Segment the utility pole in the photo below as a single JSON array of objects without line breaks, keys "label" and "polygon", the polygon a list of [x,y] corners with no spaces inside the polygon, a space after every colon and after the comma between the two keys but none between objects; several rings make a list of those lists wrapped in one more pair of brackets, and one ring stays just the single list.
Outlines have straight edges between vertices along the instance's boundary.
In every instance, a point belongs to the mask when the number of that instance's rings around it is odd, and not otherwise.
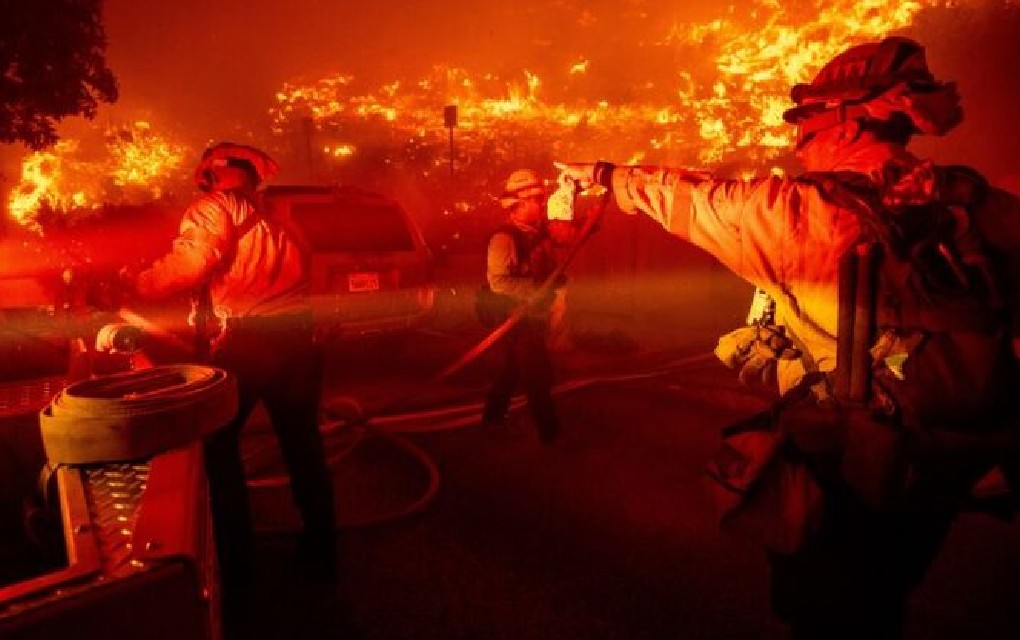
[{"label": "utility pole", "polygon": [[301,120],[303,139],[305,149],[308,180],[310,184],[315,182],[315,152],[313,148],[314,136],[314,119],[309,115],[303,117]]},{"label": "utility pole", "polygon": [[456,105],[446,105],[443,110],[444,124],[449,129],[449,168],[451,181],[453,179],[454,173],[454,142],[453,131],[457,124],[458,114]]}]

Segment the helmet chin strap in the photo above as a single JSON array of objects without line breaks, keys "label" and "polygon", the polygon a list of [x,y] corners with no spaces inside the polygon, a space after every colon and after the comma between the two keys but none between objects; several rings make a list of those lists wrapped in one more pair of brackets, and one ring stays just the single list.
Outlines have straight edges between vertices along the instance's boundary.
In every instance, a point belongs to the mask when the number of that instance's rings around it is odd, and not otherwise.
[{"label": "helmet chin strap", "polygon": [[806,141],[822,131],[853,121],[867,119],[868,111],[862,104],[840,104],[803,119],[797,123],[798,129],[798,148],[802,146]]},{"label": "helmet chin strap", "polygon": [[[832,135],[826,135],[824,139],[818,140],[812,152],[798,156],[806,171],[831,171],[841,168],[845,168],[852,163],[852,159],[864,150],[872,148],[877,141],[866,138],[865,130],[855,119],[813,132],[817,134],[827,131],[833,131]],[[816,137],[812,135],[810,139],[800,146],[797,150],[802,150]],[[833,130],[838,128],[843,129],[837,133]]]}]

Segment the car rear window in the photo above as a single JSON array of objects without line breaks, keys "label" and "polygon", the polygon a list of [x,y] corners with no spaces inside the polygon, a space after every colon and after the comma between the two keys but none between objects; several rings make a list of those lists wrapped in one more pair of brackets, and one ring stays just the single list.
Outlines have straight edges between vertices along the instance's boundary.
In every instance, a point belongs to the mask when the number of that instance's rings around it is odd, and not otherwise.
[{"label": "car rear window", "polygon": [[318,252],[395,251],[413,251],[414,247],[412,236],[401,211],[392,205],[365,203],[326,202],[322,203],[293,203],[291,210],[293,220],[305,233],[313,249]]}]

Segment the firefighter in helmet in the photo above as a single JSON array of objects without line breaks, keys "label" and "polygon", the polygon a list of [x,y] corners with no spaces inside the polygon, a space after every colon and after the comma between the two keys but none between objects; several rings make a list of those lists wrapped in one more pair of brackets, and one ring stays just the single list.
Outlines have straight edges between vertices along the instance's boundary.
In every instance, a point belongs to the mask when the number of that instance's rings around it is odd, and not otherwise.
[{"label": "firefighter in helmet", "polygon": [[240,451],[241,431],[257,402],[262,401],[273,425],[290,479],[292,493],[305,525],[299,541],[298,559],[314,578],[332,579],[337,567],[333,486],[318,426],[322,360],[314,346],[303,242],[285,222],[260,212],[257,188],[279,168],[267,154],[253,147],[226,142],[206,149],[195,171],[195,181],[204,194],[187,208],[170,252],[140,273],[124,275],[139,298],[153,300],[186,290],[196,291],[198,317],[213,318],[222,330],[214,339],[207,360],[237,376],[240,396],[238,414],[230,424],[210,436],[205,444],[206,464],[221,574],[227,601],[242,591],[248,581],[252,535],[247,489]]},{"label": "firefighter in helmet", "polygon": [[[941,202],[966,210],[983,243],[1000,254],[1016,256],[1020,250],[1020,205],[1016,198],[988,186],[977,172],[956,167],[940,167],[915,156],[905,148],[914,135],[943,135],[961,122],[962,112],[954,83],[936,81],[928,66],[922,45],[904,37],[891,37],[852,47],[826,64],[811,83],[795,85],[785,120],[797,128],[796,154],[807,172],[801,176],[727,180],[701,171],[656,167],[623,167],[606,163],[561,165],[566,177],[609,188],[623,212],[643,212],[673,234],[702,248],[774,300],[774,318],[794,339],[798,356],[779,359],[777,373],[780,390],[786,392],[812,380],[827,388],[837,370],[840,264],[867,230],[863,211],[841,193],[882,193],[883,202]],[[790,624],[795,638],[899,637],[908,591],[920,580],[941,545],[956,511],[950,500],[910,493],[895,507],[878,508],[866,503],[841,468],[827,477],[819,464],[806,477],[798,519],[791,526],[802,526],[802,536],[769,543],[773,609]],[[908,352],[886,353],[890,368],[901,365]],[[924,486],[928,479],[915,467],[911,487]],[[753,532],[764,540],[766,531]]]},{"label": "firefighter in helmet", "polygon": [[[512,172],[505,183],[499,204],[509,212],[508,220],[493,233],[488,243],[486,278],[489,289],[519,304],[529,299],[555,268],[546,232],[546,200],[548,195],[543,181],[531,170],[523,169]],[[534,304],[496,348],[501,360],[497,377],[487,396],[483,411],[483,425],[490,427],[504,425],[513,393],[520,382],[525,387],[529,409],[541,440],[547,443],[559,436],[560,427],[552,396],[553,371],[548,344],[548,329],[550,309],[553,300],[551,296]]]}]

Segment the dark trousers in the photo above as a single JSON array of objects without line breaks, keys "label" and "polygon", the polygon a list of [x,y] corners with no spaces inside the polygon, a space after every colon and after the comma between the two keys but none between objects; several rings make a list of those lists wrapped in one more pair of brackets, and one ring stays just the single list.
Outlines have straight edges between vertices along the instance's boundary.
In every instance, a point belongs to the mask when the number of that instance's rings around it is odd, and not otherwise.
[{"label": "dark trousers", "polygon": [[328,468],[318,424],[318,415],[322,376],[322,360],[312,341],[310,327],[292,323],[271,326],[231,329],[212,355],[212,364],[237,375],[239,390],[239,412],[231,423],[208,438],[205,444],[206,467],[218,555],[225,593],[229,598],[232,589],[242,589],[249,576],[252,541],[252,527],[246,480],[240,452],[241,432],[257,402],[263,401],[275,432],[289,477],[292,494],[303,519],[302,544],[321,553],[320,562],[335,563],[336,543],[336,524],[332,476]]},{"label": "dark trousers", "polygon": [[830,484],[826,488],[825,513],[820,531],[808,540],[802,549],[791,555],[770,554],[772,606],[775,612],[790,625],[791,635],[795,640],[869,638],[884,640],[902,638],[908,594],[920,583],[939,551],[951,527],[961,495],[969,486],[969,477],[962,481],[937,472],[928,474],[922,468],[918,470],[918,483],[902,505],[880,513],[866,507],[845,488]]},{"label": "dark trousers", "polygon": [[500,359],[499,372],[486,400],[483,417],[488,422],[497,423],[503,420],[508,410],[513,394],[519,383],[523,382],[531,415],[543,439],[554,437],[558,431],[559,425],[552,396],[553,370],[546,337],[547,326],[545,322],[531,318],[525,318],[506,335],[495,348]]}]

